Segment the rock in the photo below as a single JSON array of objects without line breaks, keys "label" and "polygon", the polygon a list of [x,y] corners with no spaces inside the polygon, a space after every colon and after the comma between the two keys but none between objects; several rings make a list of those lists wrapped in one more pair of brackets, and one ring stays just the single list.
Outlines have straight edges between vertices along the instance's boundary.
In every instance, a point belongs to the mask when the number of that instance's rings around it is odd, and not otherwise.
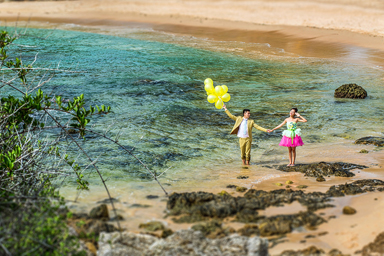
[{"label": "rock", "polygon": [[165,229],[164,224],[158,221],[150,221],[152,222],[145,223],[141,223],[139,226],[139,228],[142,228],[148,231],[152,231],[163,230]]},{"label": "rock", "polygon": [[260,235],[260,231],[258,227],[258,225],[252,224],[246,224],[244,227],[236,231],[239,233],[243,236],[247,236],[249,237],[253,235],[259,236]]},{"label": "rock", "polygon": [[288,184],[292,184],[294,183],[290,180],[289,180],[284,183]]},{"label": "rock", "polygon": [[268,240],[257,237],[247,237],[236,234],[216,239],[209,239],[204,236],[202,232],[191,230],[180,230],[165,239],[157,238],[149,235],[124,232],[121,235],[117,232],[109,234],[107,233],[102,233],[98,242],[99,248],[98,255],[101,256],[113,255],[118,256],[128,255],[132,256],[153,255],[167,255],[187,255],[216,256],[229,255],[246,256],[250,255],[261,256],[268,255]]},{"label": "rock", "polygon": [[92,209],[89,215],[92,218],[98,219],[102,218],[106,218],[109,219],[109,214],[108,209],[106,204],[102,204]]},{"label": "rock", "polygon": [[381,255],[383,255],[384,253],[384,231],[377,236],[373,242],[363,247],[362,252],[362,256]]},{"label": "rock", "polygon": [[299,189],[304,189],[308,187],[307,185],[300,185],[296,187]]},{"label": "rock", "polygon": [[239,192],[244,192],[248,190],[246,187],[236,187],[236,191]]},{"label": "rock", "polygon": [[324,177],[322,176],[318,177],[316,179],[317,182],[322,182],[326,181]]},{"label": "rock", "polygon": [[356,169],[360,169],[369,168],[366,166],[348,163],[336,162],[337,163],[318,162],[320,163],[304,164],[298,164],[294,166],[288,167],[286,165],[272,166],[280,171],[289,172],[300,172],[304,174],[304,176],[314,177],[327,176],[351,177],[356,175],[349,170]]},{"label": "rock", "polygon": [[369,151],[365,149],[361,149],[363,150],[359,151],[359,153],[369,153]]},{"label": "rock", "polygon": [[147,195],[146,198],[149,199],[156,199],[160,197],[156,195],[155,195]]},{"label": "rock", "polygon": [[237,176],[237,179],[247,179],[250,177],[248,176],[243,176],[239,175],[241,176]]},{"label": "rock", "polygon": [[235,190],[237,186],[235,185],[227,185],[227,188],[235,188]]},{"label": "rock", "polygon": [[[223,219],[229,217],[235,217],[236,221],[244,223],[251,223],[258,224],[261,231],[261,223],[266,223],[264,227],[264,234],[271,233],[284,233],[299,227],[301,225],[311,229],[325,220],[312,212],[322,209],[335,206],[330,203],[332,197],[341,197],[347,195],[353,195],[367,192],[384,190],[384,181],[376,179],[368,179],[366,180],[359,180],[354,182],[331,186],[326,193],[320,192],[314,192],[306,193],[302,190],[280,189],[269,191],[250,189],[242,196],[235,197],[227,194],[221,196],[212,193],[202,192],[180,193],[174,193],[170,195],[167,204],[167,208],[169,216],[176,216],[173,220],[178,223],[191,223],[199,221],[206,221],[212,218],[219,219]],[[290,204],[295,201],[299,202],[301,205],[306,206],[308,211],[297,214],[274,216],[268,217],[259,215],[258,211],[263,210],[271,206],[282,206],[285,204]],[[281,224],[275,224],[276,220],[280,220]],[[297,187],[300,188],[306,187],[305,184]]]},{"label": "rock", "polygon": [[318,233],[318,236],[323,236],[328,234],[330,232],[325,231],[323,232]]},{"label": "rock", "polygon": [[110,221],[119,221],[124,220],[124,217],[122,215],[118,214],[118,215],[111,218]]},{"label": "rock", "polygon": [[100,201],[96,202],[99,204],[99,203],[102,204],[110,204],[112,199],[113,202],[114,203],[120,202],[119,201],[119,200],[115,198],[111,198],[111,199],[107,198],[105,199],[104,199]]},{"label": "rock", "polygon": [[337,98],[344,98],[359,99],[363,99],[367,97],[367,92],[362,87],[355,84],[344,84],[335,90],[334,97]]},{"label": "rock", "polygon": [[344,254],[340,251],[337,249],[332,249],[332,250],[328,252],[328,256],[349,256],[349,254]]},{"label": "rock", "polygon": [[128,207],[133,208],[146,208],[151,207],[151,205],[139,204],[133,204]]},{"label": "rock", "polygon": [[224,190],[219,193],[217,194],[221,196],[228,195],[229,195],[229,193]]},{"label": "rock", "polygon": [[370,136],[368,137],[364,137],[359,139],[355,141],[355,144],[363,144],[365,145],[372,144],[379,147],[383,147],[384,145],[384,137],[376,137]]},{"label": "rock", "polygon": [[286,185],[286,188],[290,188],[291,186],[290,185]]},{"label": "rock", "polygon": [[190,228],[196,231],[200,231],[208,238],[214,239],[219,238],[221,238],[230,235],[230,234],[235,232],[235,230],[234,229],[229,227],[223,228],[222,225],[221,221],[216,220],[212,220],[212,221],[206,223],[198,224],[195,225]]},{"label": "rock", "polygon": [[353,208],[349,206],[345,206],[343,209],[343,214],[350,215],[352,215],[356,213],[356,210]]},{"label": "rock", "polygon": [[324,251],[321,249],[316,248],[314,245],[303,250],[293,251],[295,250],[286,250],[281,253],[280,256],[319,256],[324,254]]},{"label": "rock", "polygon": [[276,186],[283,186],[283,184],[281,183],[275,183]]}]

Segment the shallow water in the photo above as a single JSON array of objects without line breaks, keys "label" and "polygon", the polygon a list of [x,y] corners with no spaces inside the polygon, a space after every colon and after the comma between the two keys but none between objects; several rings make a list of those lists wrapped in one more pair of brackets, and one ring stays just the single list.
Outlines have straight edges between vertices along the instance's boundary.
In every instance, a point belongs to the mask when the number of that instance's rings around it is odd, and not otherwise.
[{"label": "shallow water", "polygon": [[[153,170],[163,174],[160,179],[168,191],[188,191],[203,187],[214,191],[223,180],[237,182],[236,175],[253,175],[252,183],[281,176],[281,172],[261,166],[265,164],[286,162],[286,151],[278,146],[282,129],[271,134],[255,131],[253,136],[252,167],[244,170],[239,163],[238,138],[229,135],[233,122],[225,113],[207,102],[203,84],[204,78],[211,77],[217,85],[226,84],[232,97],[227,106],[233,114],[240,115],[243,108],[251,109],[251,116],[261,127],[274,128],[286,118],[291,107],[298,107],[300,113],[308,119],[308,123],[298,125],[303,130],[303,139],[308,148],[314,149],[318,145],[330,145],[350,143],[355,139],[369,135],[382,135],[382,125],[384,105],[382,88],[384,80],[384,70],[373,67],[317,58],[305,58],[265,44],[229,42],[218,42],[190,37],[184,37],[148,30],[130,30],[108,31],[109,35],[62,30],[28,29],[28,36],[19,39],[18,44],[38,46],[34,48],[23,48],[22,57],[31,60],[39,51],[37,65],[46,67],[60,64],[60,68],[84,71],[83,73],[58,73],[45,90],[70,99],[84,92],[88,104],[111,105],[113,113],[93,119],[91,123],[96,131],[103,131],[110,125],[112,138],[121,130],[120,143],[130,149],[135,148],[134,153]],[[162,194],[157,184],[149,179],[144,168],[120,148],[102,139],[87,135],[88,141],[84,146],[93,158],[100,157],[98,165],[114,197],[129,197],[129,203],[133,204],[137,199],[136,194]],[[335,89],[344,83],[355,83],[364,87],[368,92],[368,98],[364,100],[336,99],[332,96]],[[87,169],[86,176],[95,192],[103,187],[93,169]],[[61,190],[64,196],[73,198],[76,193],[74,180],[69,180]],[[106,196],[102,189],[101,193],[82,193],[80,199],[93,202]],[[300,152],[305,150],[305,146],[298,152],[298,162],[312,162],[310,158],[300,158]],[[340,160],[343,161],[343,152],[338,150]],[[8,93],[2,88],[1,95]],[[102,29],[95,32],[107,33]]]}]

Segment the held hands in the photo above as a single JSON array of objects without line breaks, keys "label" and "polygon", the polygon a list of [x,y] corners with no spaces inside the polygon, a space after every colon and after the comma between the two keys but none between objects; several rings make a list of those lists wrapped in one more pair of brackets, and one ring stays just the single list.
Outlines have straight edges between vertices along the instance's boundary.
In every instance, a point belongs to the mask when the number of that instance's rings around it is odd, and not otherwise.
[{"label": "held hands", "polygon": [[274,131],[274,129],[270,130],[271,129],[267,129],[268,134],[269,133]]}]

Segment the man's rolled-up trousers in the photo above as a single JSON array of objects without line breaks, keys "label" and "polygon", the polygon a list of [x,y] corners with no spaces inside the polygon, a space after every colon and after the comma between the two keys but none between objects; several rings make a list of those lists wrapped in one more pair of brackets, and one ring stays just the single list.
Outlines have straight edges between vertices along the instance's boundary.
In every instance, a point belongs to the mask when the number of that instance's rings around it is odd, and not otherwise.
[{"label": "man's rolled-up trousers", "polygon": [[247,160],[245,161],[250,161],[251,155],[250,157],[251,149],[251,138],[247,137],[249,138],[239,138],[239,141],[241,153],[241,158]]}]

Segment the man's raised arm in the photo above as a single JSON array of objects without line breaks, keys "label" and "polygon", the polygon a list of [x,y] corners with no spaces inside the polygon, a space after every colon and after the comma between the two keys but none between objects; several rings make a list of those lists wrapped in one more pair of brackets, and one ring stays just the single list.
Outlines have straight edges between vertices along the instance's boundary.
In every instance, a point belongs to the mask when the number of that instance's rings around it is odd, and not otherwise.
[{"label": "man's raised arm", "polygon": [[236,121],[237,117],[236,119],[236,116],[232,115],[227,109],[224,103],[223,105],[223,109],[225,109],[225,111],[230,118]]}]

